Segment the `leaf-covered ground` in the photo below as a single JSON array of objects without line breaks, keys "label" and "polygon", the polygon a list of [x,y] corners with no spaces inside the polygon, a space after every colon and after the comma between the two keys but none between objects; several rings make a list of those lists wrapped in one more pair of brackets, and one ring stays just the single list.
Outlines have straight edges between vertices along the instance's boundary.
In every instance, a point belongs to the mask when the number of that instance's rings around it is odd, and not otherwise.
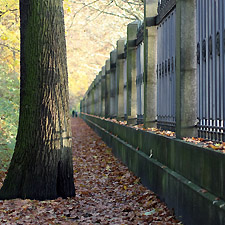
[{"label": "leaf-covered ground", "polygon": [[[165,204],[160,201],[155,194],[141,185],[139,179],[132,174],[123,164],[112,155],[111,151],[97,135],[79,118],[72,118],[74,175],[76,188],[76,198],[64,199],[59,198],[55,200],[47,201],[26,200],[16,199],[14,200],[0,201],[0,224],[93,224],[163,224],[180,224],[167,208]],[[0,174],[0,187],[4,176],[4,174]]]}]

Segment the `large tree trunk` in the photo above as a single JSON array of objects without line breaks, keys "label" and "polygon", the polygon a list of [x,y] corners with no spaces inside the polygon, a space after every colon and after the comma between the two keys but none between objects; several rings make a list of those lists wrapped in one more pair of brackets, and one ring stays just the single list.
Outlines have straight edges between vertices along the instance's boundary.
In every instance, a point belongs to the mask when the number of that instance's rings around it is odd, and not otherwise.
[{"label": "large tree trunk", "polygon": [[71,132],[68,105],[68,81],[66,55],[65,33],[62,0],[20,0],[21,34],[21,79],[20,110],[19,125],[15,150],[6,179],[0,193],[0,199],[24,198],[44,200],[45,199],[53,199],[59,197],[70,197],[75,195],[73,176],[71,141]]}]

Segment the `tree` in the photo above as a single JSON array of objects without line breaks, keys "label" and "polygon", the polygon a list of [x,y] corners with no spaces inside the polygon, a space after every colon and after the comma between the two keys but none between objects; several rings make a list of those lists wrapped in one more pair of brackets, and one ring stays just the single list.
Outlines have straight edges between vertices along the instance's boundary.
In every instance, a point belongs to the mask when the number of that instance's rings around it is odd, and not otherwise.
[{"label": "tree", "polygon": [[66,34],[67,43],[71,47],[67,49],[69,76],[70,104],[72,110],[73,106],[77,106],[91,83],[95,77],[97,75],[108,58],[111,51],[116,48],[116,41],[122,37],[126,37],[127,29],[127,24],[137,19],[143,20],[144,14],[144,5],[143,0],[75,0],[68,0],[65,8],[65,12]]},{"label": "tree", "polygon": [[59,197],[71,197],[75,195],[73,175],[71,139],[71,133],[68,104],[68,83],[64,20],[62,0],[46,0],[42,1],[30,0],[20,0],[21,49],[20,90],[20,110],[18,131],[15,149],[8,173],[0,193],[0,199],[26,198],[42,200],[47,199],[53,199]]}]

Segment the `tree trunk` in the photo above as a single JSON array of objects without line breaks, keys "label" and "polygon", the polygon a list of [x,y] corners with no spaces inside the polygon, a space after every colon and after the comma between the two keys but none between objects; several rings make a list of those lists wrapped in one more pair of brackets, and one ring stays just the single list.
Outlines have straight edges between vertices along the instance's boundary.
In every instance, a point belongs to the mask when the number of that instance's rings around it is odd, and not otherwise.
[{"label": "tree trunk", "polygon": [[71,143],[71,133],[68,104],[68,81],[66,51],[64,19],[62,0],[20,0],[21,36],[21,80],[20,109],[19,126],[14,154],[3,186],[0,192],[0,199],[25,198],[42,200],[63,197],[63,198],[75,196],[75,192],[73,176],[72,154]]}]

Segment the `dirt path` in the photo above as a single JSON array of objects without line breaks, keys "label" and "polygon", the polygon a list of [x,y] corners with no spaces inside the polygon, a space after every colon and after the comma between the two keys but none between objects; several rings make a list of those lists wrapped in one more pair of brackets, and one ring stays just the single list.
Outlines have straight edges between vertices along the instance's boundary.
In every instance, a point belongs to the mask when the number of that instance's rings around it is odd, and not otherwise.
[{"label": "dirt path", "polygon": [[76,190],[76,197],[71,199],[61,199],[39,202],[41,201],[21,200],[20,199],[5,201],[0,201],[0,224],[119,224],[163,224],[178,224],[178,223],[164,204],[160,202],[156,195],[141,185],[138,178],[133,175],[123,164],[112,155],[111,151],[91,129],[79,118],[72,118],[74,175]]}]

